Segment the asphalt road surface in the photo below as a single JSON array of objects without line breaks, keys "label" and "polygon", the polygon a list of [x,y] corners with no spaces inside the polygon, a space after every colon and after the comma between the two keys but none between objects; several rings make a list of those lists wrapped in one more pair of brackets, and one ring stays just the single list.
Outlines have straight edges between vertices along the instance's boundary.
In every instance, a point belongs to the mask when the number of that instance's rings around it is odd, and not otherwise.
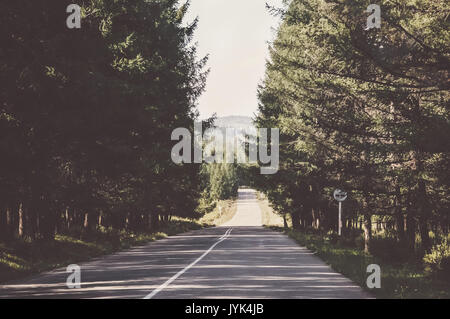
[{"label": "asphalt road surface", "polygon": [[289,299],[298,298],[371,298],[363,290],[350,280],[334,271],[308,250],[299,246],[285,235],[261,227],[261,214],[254,191],[250,190],[240,190],[237,211],[233,219],[220,227],[200,230],[166,238],[162,240],[80,264],[81,270],[81,289],[67,289],[66,282],[68,275],[65,268],[42,274],[29,279],[0,286],[0,298],[144,298],[148,299],[259,298]]}]

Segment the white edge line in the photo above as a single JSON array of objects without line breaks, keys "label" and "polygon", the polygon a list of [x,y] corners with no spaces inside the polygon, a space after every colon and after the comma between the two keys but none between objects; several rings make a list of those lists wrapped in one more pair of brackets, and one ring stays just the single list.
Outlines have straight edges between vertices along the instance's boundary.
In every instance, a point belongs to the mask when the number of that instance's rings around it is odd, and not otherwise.
[{"label": "white edge line", "polygon": [[227,230],[225,234],[206,251],[198,258],[193,262],[180,271],[156,289],[142,299],[151,299],[157,294],[168,286],[174,281],[188,270],[194,266],[213,250],[218,244],[227,239],[230,234],[232,230],[232,228],[231,228]]}]

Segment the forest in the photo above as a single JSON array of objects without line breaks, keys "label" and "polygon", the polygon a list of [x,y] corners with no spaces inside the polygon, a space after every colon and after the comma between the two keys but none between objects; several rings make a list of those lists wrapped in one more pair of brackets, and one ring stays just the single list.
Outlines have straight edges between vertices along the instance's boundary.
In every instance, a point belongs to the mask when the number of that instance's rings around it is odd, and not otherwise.
[{"label": "forest", "polygon": [[[177,163],[170,158],[175,142],[171,137],[176,128],[184,128],[193,133],[200,122],[203,130],[214,128],[217,116],[201,119],[197,104],[206,87],[209,73],[208,56],[200,56],[194,38],[199,19],[185,23],[190,2],[174,0],[76,0],[81,9],[81,27],[67,28],[68,7],[74,0],[17,0],[0,1],[0,241],[0,282],[13,270],[21,272],[21,262],[50,259],[66,250],[60,242],[102,238],[112,242],[124,234],[130,237],[162,231],[173,219],[194,222],[237,198],[240,186],[256,188],[258,198],[267,198],[273,211],[284,218],[284,230],[357,249],[365,256],[379,256],[391,262],[416,264],[448,283],[450,274],[450,80],[450,2],[443,0],[379,0],[381,19],[376,27],[368,27],[368,0],[286,0],[281,8],[266,4],[267,10],[281,21],[274,40],[270,43],[264,78],[256,86],[259,105],[253,121],[256,127],[279,133],[279,161],[275,174],[262,175],[265,162],[259,156],[259,165],[214,163]],[[335,189],[346,190],[348,197],[343,204],[343,234],[338,237],[338,204],[332,196]],[[275,147],[266,136],[263,147],[267,148],[266,157],[274,155]],[[30,269],[34,271],[55,267],[63,261],[48,266]],[[249,143],[244,148],[258,147]]]},{"label": "forest", "polygon": [[[235,196],[237,191],[236,168],[232,165],[213,165],[207,168],[204,164],[178,165],[171,161],[170,154],[173,143],[169,137],[176,127],[192,128],[199,119],[196,102],[203,90],[208,72],[206,67],[207,57],[198,57],[192,36],[197,24],[197,19],[186,25],[182,22],[190,3],[181,5],[175,0],[161,1],[125,0],[117,1],[79,1],[81,12],[81,28],[66,28],[66,7],[72,2],[46,0],[34,1],[18,0],[1,2],[0,36],[2,44],[0,51],[1,102],[0,117],[0,234],[2,240],[52,241],[56,234],[69,233],[79,236],[98,231],[137,231],[158,230],[159,225],[173,217],[199,218],[218,201]],[[212,118],[204,123],[204,129],[212,124]]]},{"label": "forest", "polygon": [[343,240],[353,245],[361,245],[365,251],[383,255],[401,262],[430,253],[427,258],[432,266],[450,273],[450,251],[448,238],[450,218],[449,166],[450,162],[449,79],[450,62],[449,3],[445,1],[378,1],[382,8],[380,28],[366,29],[368,1],[306,0],[289,1],[285,9],[269,8],[275,14],[282,16],[283,22],[272,45],[264,81],[259,88],[259,111],[256,121],[260,127],[280,127],[280,172],[272,176],[259,176],[254,172],[254,185],[266,194],[275,210],[291,219],[294,229],[316,231],[324,236],[337,230],[337,203],[333,198],[334,189],[345,189],[349,197],[343,204]]}]

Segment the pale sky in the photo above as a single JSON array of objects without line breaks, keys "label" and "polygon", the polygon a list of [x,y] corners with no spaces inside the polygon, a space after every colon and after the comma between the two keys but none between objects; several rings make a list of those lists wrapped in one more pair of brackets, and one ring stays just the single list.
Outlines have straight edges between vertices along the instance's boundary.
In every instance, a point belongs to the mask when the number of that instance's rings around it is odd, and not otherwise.
[{"label": "pale sky", "polygon": [[191,0],[191,5],[186,20],[190,22],[198,15],[199,23],[195,35],[194,42],[198,42],[198,51],[200,58],[209,53],[208,67],[210,68],[206,89],[199,101],[199,109],[201,118],[206,118],[216,112],[218,116],[241,115],[252,116],[257,110],[257,87],[262,81],[265,71],[265,63],[268,56],[268,41],[272,41],[275,36],[273,29],[278,27],[279,19],[271,16],[265,6],[265,2],[278,7],[282,7],[282,0]]}]

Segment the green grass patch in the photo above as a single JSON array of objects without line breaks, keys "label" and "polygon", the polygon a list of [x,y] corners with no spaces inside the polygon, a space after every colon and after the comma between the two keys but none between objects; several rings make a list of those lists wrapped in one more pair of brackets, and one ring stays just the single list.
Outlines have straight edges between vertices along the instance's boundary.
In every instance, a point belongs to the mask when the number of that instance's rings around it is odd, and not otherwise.
[{"label": "green grass patch", "polygon": [[236,214],[237,208],[236,200],[222,200],[217,203],[215,207],[211,212],[204,215],[198,222],[203,225],[210,226],[218,226],[231,220],[234,216]]},{"label": "green grass patch", "polygon": [[182,218],[173,217],[170,221],[162,224],[158,231],[149,233],[138,233],[123,231],[113,231],[109,229],[101,228],[94,232],[80,236],[65,234],[57,234],[54,241],[44,241],[16,240],[5,242],[0,242],[0,282],[5,282],[22,278],[42,272],[76,263],[87,261],[93,258],[112,253],[132,247],[142,245],[168,236],[217,225],[231,219],[236,211],[236,205],[233,200],[219,202],[221,209],[217,208],[198,221]]},{"label": "green grass patch", "polygon": [[[278,214],[276,214],[274,210],[270,207],[270,204],[266,197],[261,193],[257,192],[258,204],[261,211],[262,217],[262,224],[267,227],[275,226],[276,227],[282,227],[284,226],[284,222],[283,217]],[[289,216],[286,216],[288,225],[292,225],[292,222],[290,220]]]},{"label": "green grass patch", "polygon": [[[419,259],[410,258],[410,260],[398,262],[394,259],[388,260],[370,254],[366,254],[361,248],[348,246],[345,242],[334,241],[326,234],[313,231],[295,231],[291,229],[285,230],[279,227],[271,227],[272,229],[284,232],[299,243],[302,246],[306,247],[312,251],[329,265],[336,271],[346,276],[378,298],[389,299],[408,298],[421,298],[446,299],[450,298],[450,282],[440,277],[425,274],[423,263]],[[366,280],[369,274],[365,272],[369,264],[378,264],[381,268],[381,289],[368,289],[366,285]]]}]

